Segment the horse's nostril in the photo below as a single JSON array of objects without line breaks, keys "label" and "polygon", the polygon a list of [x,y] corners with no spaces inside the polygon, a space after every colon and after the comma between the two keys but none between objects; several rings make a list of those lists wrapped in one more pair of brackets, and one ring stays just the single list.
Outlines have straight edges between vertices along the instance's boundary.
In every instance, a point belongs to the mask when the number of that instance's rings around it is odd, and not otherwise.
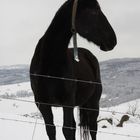
[{"label": "horse's nostril", "polygon": [[101,46],[101,50],[104,51],[110,51],[116,46],[114,45],[107,45],[105,46]]},{"label": "horse's nostril", "polygon": [[108,48],[104,47],[105,48],[101,48],[102,51],[109,51]]}]

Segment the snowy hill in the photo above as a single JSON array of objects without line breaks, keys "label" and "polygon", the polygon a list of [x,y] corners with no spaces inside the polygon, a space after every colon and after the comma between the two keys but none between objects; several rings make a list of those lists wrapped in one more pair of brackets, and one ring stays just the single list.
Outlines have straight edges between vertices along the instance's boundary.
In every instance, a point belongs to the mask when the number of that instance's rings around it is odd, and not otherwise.
[{"label": "snowy hill", "polygon": [[[140,98],[140,72],[140,58],[134,59],[129,59],[125,58],[127,59],[117,59],[106,61],[100,63],[101,75],[103,86],[103,95],[101,101],[101,106],[103,107],[107,107],[116,105],[133,100]],[[6,86],[6,87],[11,84],[19,84],[23,82],[29,82],[29,66],[27,65],[17,65],[13,66],[8,66],[0,67],[0,85]],[[26,93],[25,89],[23,90],[22,88],[22,92],[25,94]],[[22,96],[20,90],[19,92],[17,91],[20,95],[18,96]],[[8,93],[8,91],[5,91],[5,93]],[[32,94],[30,90],[30,95]]]},{"label": "snowy hill", "polygon": [[29,69],[29,66],[27,65],[14,65],[10,66],[0,66],[0,85],[5,85],[18,83],[25,82],[29,81],[29,71],[28,73]]},{"label": "snowy hill", "polygon": [[107,95],[105,99],[102,99],[102,106],[111,106],[119,104],[133,100],[140,98],[140,58],[136,58],[138,59],[118,59],[106,61],[101,63],[101,74],[103,85],[103,94]]}]

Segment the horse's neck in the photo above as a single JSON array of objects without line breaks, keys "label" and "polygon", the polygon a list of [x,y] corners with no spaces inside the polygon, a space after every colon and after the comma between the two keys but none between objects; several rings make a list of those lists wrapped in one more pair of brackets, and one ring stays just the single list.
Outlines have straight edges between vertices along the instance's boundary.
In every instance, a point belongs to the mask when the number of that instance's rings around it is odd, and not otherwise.
[{"label": "horse's neck", "polygon": [[61,11],[57,13],[48,29],[42,38],[43,45],[42,46],[42,52],[43,56],[46,60],[47,61],[55,62],[55,63],[59,61],[64,61],[64,59],[66,59],[67,54],[67,50],[70,39],[72,35],[71,30],[71,20],[70,14],[65,15],[67,14]]},{"label": "horse's neck", "polygon": [[42,47],[44,55],[47,57],[47,60],[57,60],[61,59],[65,57],[67,53],[67,50],[70,39],[72,35],[70,32],[63,29],[61,31],[60,29],[58,33],[57,30],[53,32],[53,31],[49,34],[47,34],[47,37],[44,37],[42,38],[44,43],[43,48]]},{"label": "horse's neck", "polygon": [[71,1],[66,1],[63,6],[59,9],[51,23],[48,29],[44,35],[39,41],[35,51],[34,56],[32,60],[31,67],[31,72],[38,71],[36,72],[44,74],[48,73],[49,74],[51,70],[51,73],[55,73],[57,71],[62,71],[63,68],[68,64],[67,61],[67,50],[70,39],[72,35],[71,28],[71,22],[72,10],[71,12],[72,7]]}]

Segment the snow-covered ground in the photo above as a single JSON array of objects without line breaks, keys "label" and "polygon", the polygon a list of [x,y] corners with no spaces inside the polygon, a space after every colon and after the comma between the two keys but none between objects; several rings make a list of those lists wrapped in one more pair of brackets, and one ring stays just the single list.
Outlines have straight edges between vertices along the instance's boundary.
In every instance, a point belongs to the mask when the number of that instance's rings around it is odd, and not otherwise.
[{"label": "snow-covered ground", "polygon": [[30,82],[26,82],[22,83],[8,85],[1,85],[0,88],[0,96],[18,96],[19,98],[20,94],[25,94],[23,93],[30,94],[31,94],[31,91]]},{"label": "snow-covered ground", "polygon": [[[34,103],[28,102],[22,102],[22,101],[6,99],[6,96],[2,96],[7,94],[9,98],[10,97],[22,100],[34,101],[34,100],[33,96],[27,96],[28,93],[31,94],[30,84],[28,83],[21,83],[19,84],[0,86],[0,131],[1,129],[0,136],[0,140],[26,140],[48,140],[48,138],[46,134],[44,123],[42,119],[39,114],[39,112],[36,107]],[[98,127],[99,127],[97,136],[97,140],[107,140],[111,139],[116,140],[140,140],[140,99],[138,99],[133,101],[121,104],[120,105],[108,108],[101,108],[100,114],[98,120],[105,119],[105,118],[112,119],[113,123],[112,125],[105,120],[98,123]],[[57,140],[64,140],[64,137],[62,133],[61,127],[63,123],[62,118],[63,115],[62,108],[53,108],[54,118],[55,123],[58,127],[57,128]],[[124,123],[124,127],[116,127],[116,126],[119,122],[121,118],[125,113],[129,113],[130,114],[134,113],[134,116],[130,115],[128,116],[130,117],[128,121]],[[78,140],[80,140],[80,131],[78,126],[77,125],[76,138]],[[25,97],[21,97],[21,94],[18,98],[18,94],[21,92],[19,91],[26,91]],[[78,116],[77,110],[76,108],[75,111],[75,118],[78,123],[77,114]],[[34,134],[35,123],[37,119],[37,123],[36,127],[35,132]],[[105,126],[108,128],[103,128],[101,127]],[[103,98],[107,97],[104,94]]]}]

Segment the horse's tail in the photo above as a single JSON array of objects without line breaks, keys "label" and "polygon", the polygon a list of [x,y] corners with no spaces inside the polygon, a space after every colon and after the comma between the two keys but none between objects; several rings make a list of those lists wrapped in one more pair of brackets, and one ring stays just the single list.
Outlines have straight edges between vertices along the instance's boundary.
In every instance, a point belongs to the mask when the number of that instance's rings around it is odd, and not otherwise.
[{"label": "horse's tail", "polygon": [[79,117],[80,121],[80,124],[79,122],[80,128],[80,136],[81,138],[80,139],[82,140],[83,137],[83,140],[89,140],[89,134],[90,130],[89,125],[90,122],[89,121],[88,111],[82,108],[82,107],[80,108],[79,109],[79,113],[80,119]]}]

